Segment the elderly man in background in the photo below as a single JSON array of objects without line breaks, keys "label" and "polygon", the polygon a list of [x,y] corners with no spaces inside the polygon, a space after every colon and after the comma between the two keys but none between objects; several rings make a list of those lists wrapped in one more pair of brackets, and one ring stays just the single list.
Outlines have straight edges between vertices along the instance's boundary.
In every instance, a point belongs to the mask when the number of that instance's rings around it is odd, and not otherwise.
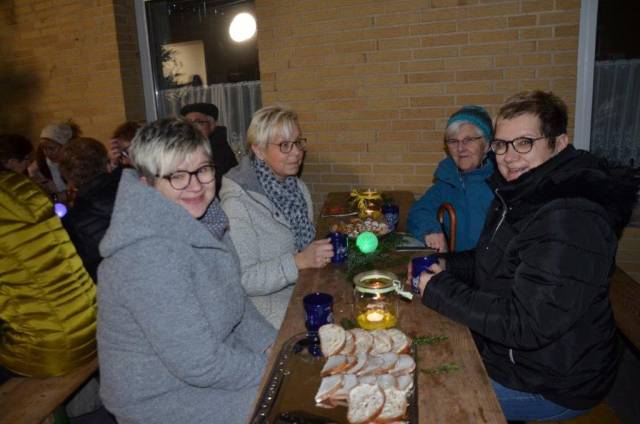
[{"label": "elderly man in background", "polygon": [[188,121],[195,125],[204,136],[207,137],[211,145],[212,157],[214,166],[216,173],[216,181],[215,194],[218,195],[222,180],[222,176],[232,168],[238,164],[237,160],[227,141],[227,131],[226,127],[217,125],[219,110],[214,104],[206,103],[194,103],[182,107],[180,113]]}]

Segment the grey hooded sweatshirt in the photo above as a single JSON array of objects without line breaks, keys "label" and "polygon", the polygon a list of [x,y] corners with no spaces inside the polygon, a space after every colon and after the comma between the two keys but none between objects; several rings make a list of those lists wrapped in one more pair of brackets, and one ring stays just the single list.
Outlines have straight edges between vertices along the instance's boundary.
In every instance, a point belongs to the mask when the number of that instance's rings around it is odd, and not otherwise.
[{"label": "grey hooded sweatshirt", "polygon": [[220,241],[182,207],[168,200],[154,189],[142,184],[134,171],[126,169],[121,179],[110,227],[100,245],[100,251],[104,259],[99,268],[98,305],[98,344],[101,379],[101,398],[120,423],[246,423],[267,358],[263,352],[274,342],[275,331],[256,310],[241,286],[239,260],[227,233]]}]

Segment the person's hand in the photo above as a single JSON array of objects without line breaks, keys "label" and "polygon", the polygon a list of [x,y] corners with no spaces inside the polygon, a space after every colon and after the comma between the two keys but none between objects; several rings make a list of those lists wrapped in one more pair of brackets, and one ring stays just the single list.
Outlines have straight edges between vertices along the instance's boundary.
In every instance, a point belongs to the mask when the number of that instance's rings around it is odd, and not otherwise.
[{"label": "person's hand", "polygon": [[443,233],[433,233],[425,235],[425,242],[426,246],[431,248],[439,252],[448,252],[448,249],[446,239]]},{"label": "person's hand", "polygon": [[427,271],[422,272],[419,278],[419,287],[420,297],[423,297],[426,287],[433,277],[443,271],[443,269],[438,262],[433,264],[429,267]]},{"label": "person's hand", "polygon": [[330,238],[324,238],[326,239],[317,240],[309,244],[305,249],[294,256],[295,263],[299,270],[310,268],[319,268],[323,267],[329,263],[334,254]]},{"label": "person's hand", "polygon": [[109,141],[109,161],[112,168],[114,168],[118,166],[120,162],[121,152],[120,139],[114,138]]}]

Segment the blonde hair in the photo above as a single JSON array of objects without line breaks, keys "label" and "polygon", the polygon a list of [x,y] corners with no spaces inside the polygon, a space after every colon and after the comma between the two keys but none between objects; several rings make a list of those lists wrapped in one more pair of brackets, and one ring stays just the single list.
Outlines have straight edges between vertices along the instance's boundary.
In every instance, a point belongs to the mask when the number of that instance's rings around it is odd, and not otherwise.
[{"label": "blonde hair", "polygon": [[209,141],[189,122],[180,118],[164,118],[146,125],[139,129],[131,142],[130,153],[132,164],[140,174],[153,183],[157,176],[163,176],[173,171],[183,161],[187,159],[201,147],[209,158],[211,158],[211,149]]},{"label": "blonde hair", "polygon": [[274,105],[262,108],[254,113],[249,127],[247,133],[247,142],[249,146],[254,145],[261,149],[265,149],[270,140],[278,134],[285,138],[290,139],[297,128],[299,131],[298,117],[297,113],[288,107],[281,105]]}]

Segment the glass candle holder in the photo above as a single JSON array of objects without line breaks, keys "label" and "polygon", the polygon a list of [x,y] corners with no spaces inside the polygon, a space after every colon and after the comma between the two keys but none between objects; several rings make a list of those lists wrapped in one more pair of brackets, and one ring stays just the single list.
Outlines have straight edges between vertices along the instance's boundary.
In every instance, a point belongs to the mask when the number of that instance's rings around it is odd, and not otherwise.
[{"label": "glass candle holder", "polygon": [[354,310],[359,327],[369,330],[389,328],[393,327],[397,324],[398,316],[398,295],[411,299],[412,295],[402,289],[402,285],[396,275],[390,272],[374,270],[357,274],[354,278]]}]

